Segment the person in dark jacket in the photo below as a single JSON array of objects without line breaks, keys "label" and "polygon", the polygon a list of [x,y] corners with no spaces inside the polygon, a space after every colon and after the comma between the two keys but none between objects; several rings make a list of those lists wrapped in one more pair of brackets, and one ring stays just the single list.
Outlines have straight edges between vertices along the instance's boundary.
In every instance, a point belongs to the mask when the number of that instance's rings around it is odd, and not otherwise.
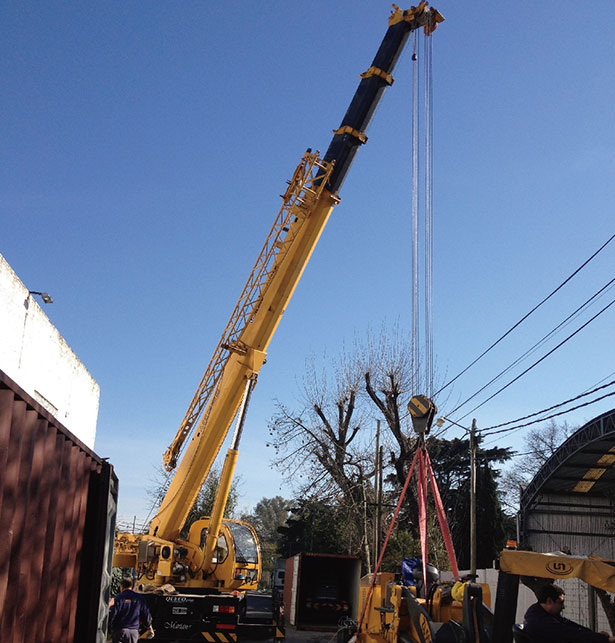
[{"label": "person in dark jacket", "polygon": [[525,615],[523,631],[533,643],[615,643],[615,638],[604,631],[597,633],[563,617],[561,613],[564,608],[564,591],[556,585],[548,584],[541,587],[537,593],[538,602],[530,606]]},{"label": "person in dark jacket", "polygon": [[129,578],[124,578],[121,582],[122,591],[113,598],[110,606],[109,617],[109,626],[112,636],[112,643],[137,643],[139,635],[139,629],[140,623],[150,628],[149,635],[145,638],[152,638],[154,634],[151,624],[152,619],[144,597],[132,589],[133,581]]}]

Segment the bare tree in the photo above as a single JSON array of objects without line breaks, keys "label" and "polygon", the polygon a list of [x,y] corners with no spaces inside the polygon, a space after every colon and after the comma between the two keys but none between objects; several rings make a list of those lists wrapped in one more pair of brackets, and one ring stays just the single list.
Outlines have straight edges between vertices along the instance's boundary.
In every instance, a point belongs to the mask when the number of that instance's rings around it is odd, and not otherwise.
[{"label": "bare tree", "polygon": [[[352,353],[343,353],[328,370],[326,366],[319,371],[312,362],[303,381],[300,407],[298,411],[291,410],[286,404],[278,403],[277,412],[271,421],[270,427],[279,467],[287,479],[294,481],[294,487],[303,496],[316,493],[348,507],[354,513],[356,526],[361,526],[365,560],[369,568],[370,554],[368,543],[371,539],[375,509],[374,476],[374,439],[376,418],[383,418],[388,429],[381,435],[381,442],[389,455],[385,464],[392,467],[394,472],[389,484],[397,490],[404,484],[416,446],[416,439],[406,409],[410,397],[418,392],[414,386],[423,392],[412,369],[408,342],[397,328],[388,333],[383,330],[379,335],[369,334],[366,340],[356,343]],[[408,503],[411,508],[416,508],[415,497],[411,492]]]},{"label": "bare tree", "polygon": [[[313,359],[302,382],[300,409],[294,412],[285,404],[277,402],[277,411],[270,423],[270,431],[276,454],[276,465],[290,482],[299,497],[317,496],[322,499],[328,499],[346,507],[365,536],[368,532],[366,524],[373,505],[373,487],[370,481],[374,474],[373,459],[367,451],[364,431],[366,419],[364,410],[358,406],[360,378],[356,365],[345,353],[333,362],[332,379],[326,368],[318,370]],[[361,540],[364,549],[368,542],[364,536]]]},{"label": "bare tree", "polygon": [[346,356],[334,363],[332,386],[325,368],[318,372],[314,360],[310,364],[302,385],[300,409],[294,412],[285,404],[277,401],[277,411],[270,422],[270,430],[276,455],[276,465],[288,479],[292,480],[295,490],[302,495],[314,495],[337,497],[341,494],[360,504],[362,495],[361,484],[373,474],[371,462],[366,458],[365,448],[360,431],[365,421],[364,413],[357,406],[357,400],[360,378],[348,363]]},{"label": "bare tree", "polygon": [[514,466],[503,473],[500,485],[502,493],[503,503],[508,511],[514,514],[518,511],[521,490],[526,486],[557,449],[576,429],[565,423],[557,424],[552,420],[547,425],[531,430],[525,435],[522,456],[515,459]]}]

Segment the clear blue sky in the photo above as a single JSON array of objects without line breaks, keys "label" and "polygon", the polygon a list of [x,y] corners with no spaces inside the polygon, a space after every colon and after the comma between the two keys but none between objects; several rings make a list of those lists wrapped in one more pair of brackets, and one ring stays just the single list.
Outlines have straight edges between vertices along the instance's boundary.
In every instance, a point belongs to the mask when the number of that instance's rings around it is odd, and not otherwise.
[{"label": "clear blue sky", "polygon": [[[112,461],[121,480],[120,518],[145,517],[147,500],[143,490],[185,411],[280,204],[279,196],[307,146],[324,151],[385,31],[390,2],[369,0],[296,2],[110,2],[101,3],[8,1],[0,8],[2,104],[0,190],[0,251],[29,288],[50,291],[56,302],[44,310],[101,386],[96,452]],[[434,35],[435,241],[435,347],[439,372],[452,376],[496,339],[613,234],[615,149],[614,2],[601,0],[586,8],[573,1],[511,4],[444,0],[436,5],[447,18]],[[307,357],[338,348],[381,322],[408,324],[410,312],[410,135],[409,58],[406,51],[344,186],[341,200],[273,341],[254,396],[239,463],[245,507],[265,496],[288,493],[267,463],[272,453],[264,447],[275,398],[292,400]],[[475,413],[480,427],[509,420],[575,396],[615,371],[612,308],[539,367]],[[615,249],[609,246],[575,281],[456,384],[449,403],[464,399],[517,357],[613,276]],[[566,417],[579,424],[615,406],[612,398]],[[600,309],[600,304],[551,342],[550,348]],[[502,438],[500,444],[519,446],[521,433]]]}]

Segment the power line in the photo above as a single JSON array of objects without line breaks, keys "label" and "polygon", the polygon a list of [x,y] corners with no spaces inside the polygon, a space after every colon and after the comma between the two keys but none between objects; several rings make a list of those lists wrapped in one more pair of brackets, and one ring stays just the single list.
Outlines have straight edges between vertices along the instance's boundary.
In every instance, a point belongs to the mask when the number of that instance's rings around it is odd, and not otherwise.
[{"label": "power line", "polygon": [[590,405],[607,398],[615,395],[615,391],[613,391],[597,398],[563,411],[547,416],[532,421],[521,425],[516,426],[489,432],[489,436],[507,432],[511,432],[546,420],[554,418]]},{"label": "power line", "polygon": [[536,454],[544,456],[546,453],[546,451],[530,451],[528,452],[518,453],[514,453],[509,457],[513,458],[530,455],[534,455]]},{"label": "power line", "polygon": [[[522,372],[475,407],[466,413],[463,417],[465,417],[485,404],[510,386],[556,351],[602,314],[615,303],[615,299],[614,299],[591,318],[552,349]],[[452,413],[466,403],[464,402],[451,412]]]},{"label": "power line", "polygon": [[[548,412],[557,408],[559,408],[584,397],[615,384],[615,380],[612,381],[604,385],[600,386],[569,399],[537,412],[509,421],[481,429],[482,433],[488,432],[501,427],[519,422]],[[541,421],[548,418],[542,418],[538,421]]]},{"label": "power line", "polygon": [[605,381],[615,375],[615,371],[613,371],[594,384],[583,391],[584,393],[589,391],[591,388],[599,386]]},{"label": "power line", "polygon": [[[563,406],[584,396],[600,390],[614,383],[614,381],[602,386],[602,382],[610,378],[615,374],[615,370],[591,386],[586,389],[583,393],[566,401],[543,410],[515,420],[487,428],[482,430],[488,431],[491,429],[506,425],[506,424],[518,422],[523,420],[549,411],[560,406]],[[510,433],[514,432],[513,429],[517,431],[524,427],[526,425],[521,425],[518,427],[510,427]],[[485,442],[485,445],[494,444],[498,439]],[[537,422],[541,422],[549,418],[542,417],[537,420]],[[591,402],[592,404],[597,401],[599,401],[604,398],[599,398]],[[576,409],[568,409],[565,413],[571,412]]]},{"label": "power line", "polygon": [[488,387],[519,363],[526,357],[534,352],[559,330],[565,326],[571,321],[596,298],[615,283],[615,278],[613,278],[589,298],[548,333],[509,365],[464,401],[455,407],[449,414],[453,414]]},{"label": "power line", "polygon": [[436,395],[448,387],[466,372],[513,331],[524,321],[555,294],[575,276],[592,260],[615,238],[615,233],[608,240],[547,296],[535,306],[518,321],[498,339],[493,343],[452,379],[439,389],[435,394]]}]

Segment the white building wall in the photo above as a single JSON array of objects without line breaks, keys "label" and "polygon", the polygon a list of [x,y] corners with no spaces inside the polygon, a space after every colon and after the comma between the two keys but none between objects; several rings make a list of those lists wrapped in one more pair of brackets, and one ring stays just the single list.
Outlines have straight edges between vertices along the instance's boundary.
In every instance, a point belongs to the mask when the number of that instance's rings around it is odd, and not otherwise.
[{"label": "white building wall", "polygon": [[94,447],[100,390],[98,385],[50,321],[40,306],[11,268],[2,255],[0,255],[0,368],[88,447]]}]

